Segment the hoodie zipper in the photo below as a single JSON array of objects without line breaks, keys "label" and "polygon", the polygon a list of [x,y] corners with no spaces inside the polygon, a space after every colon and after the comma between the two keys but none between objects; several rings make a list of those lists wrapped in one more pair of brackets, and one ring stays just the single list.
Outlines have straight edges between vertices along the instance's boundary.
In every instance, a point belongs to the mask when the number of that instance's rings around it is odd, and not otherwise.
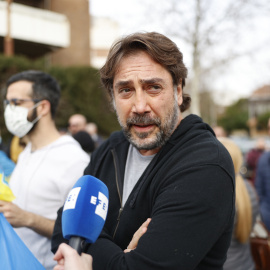
[{"label": "hoodie zipper", "polygon": [[116,234],[120,221],[120,218],[123,210],[122,205],[122,197],[120,191],[118,179],[119,179],[118,168],[118,162],[117,162],[118,160],[115,152],[114,149],[110,152],[112,152],[113,158],[115,169],[115,174],[117,190],[120,201],[120,207],[117,219],[117,224],[114,232],[113,237],[114,238]]}]

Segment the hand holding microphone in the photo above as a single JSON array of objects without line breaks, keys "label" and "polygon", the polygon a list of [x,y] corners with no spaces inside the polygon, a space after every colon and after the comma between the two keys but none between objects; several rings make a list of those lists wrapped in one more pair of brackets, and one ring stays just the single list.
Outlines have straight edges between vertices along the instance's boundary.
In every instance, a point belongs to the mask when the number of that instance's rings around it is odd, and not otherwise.
[{"label": "hand holding microphone", "polygon": [[63,242],[59,247],[54,257],[54,258],[58,263],[54,268],[53,270],[92,270],[92,262],[93,260],[91,255],[83,253],[82,254],[81,256],[77,253],[78,252]]},{"label": "hand holding microphone", "polygon": [[106,219],[108,208],[108,188],[101,180],[89,175],[85,175],[77,181],[68,195],[63,209],[62,220],[62,229],[64,238],[69,239],[69,245],[76,250],[80,254],[81,254],[83,242],[94,243],[97,239],[104,225]]}]

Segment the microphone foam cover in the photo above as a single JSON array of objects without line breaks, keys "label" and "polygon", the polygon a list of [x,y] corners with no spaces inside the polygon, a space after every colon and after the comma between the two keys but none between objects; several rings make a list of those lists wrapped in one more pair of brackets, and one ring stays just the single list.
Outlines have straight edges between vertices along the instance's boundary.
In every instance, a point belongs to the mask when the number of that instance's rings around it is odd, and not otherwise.
[{"label": "microphone foam cover", "polygon": [[78,236],[84,238],[89,243],[94,243],[100,234],[105,222],[107,214],[108,208],[108,189],[106,185],[100,180],[90,175],[84,175],[77,181],[68,195],[66,201],[64,205],[62,217],[62,229],[64,238],[69,239],[73,236]]}]

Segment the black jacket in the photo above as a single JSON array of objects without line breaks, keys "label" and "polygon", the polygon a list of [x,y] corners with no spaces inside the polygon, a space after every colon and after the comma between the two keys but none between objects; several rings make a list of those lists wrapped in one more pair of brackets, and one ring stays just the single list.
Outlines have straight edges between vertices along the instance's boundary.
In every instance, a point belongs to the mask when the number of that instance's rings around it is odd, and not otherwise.
[{"label": "black jacket", "polygon": [[[228,152],[216,138],[211,128],[195,115],[188,115],[180,124],[164,147],[157,154],[148,166],[132,191],[123,209],[121,207],[124,173],[129,144],[122,132],[114,133],[91,157],[91,162],[84,172],[102,180],[107,186],[109,190],[109,209],[104,229],[97,241],[85,250],[93,256],[93,270],[106,269],[110,270],[133,269],[143,270],[172,269],[188,270],[193,269],[221,269],[226,257],[226,253],[230,243],[234,216],[234,171],[232,162]],[[152,218],[147,231],[141,238],[136,249],[129,253],[123,253],[136,231],[148,217]],[[64,241],[61,235],[61,211],[60,209],[52,241],[52,250],[55,252],[60,242]]]}]

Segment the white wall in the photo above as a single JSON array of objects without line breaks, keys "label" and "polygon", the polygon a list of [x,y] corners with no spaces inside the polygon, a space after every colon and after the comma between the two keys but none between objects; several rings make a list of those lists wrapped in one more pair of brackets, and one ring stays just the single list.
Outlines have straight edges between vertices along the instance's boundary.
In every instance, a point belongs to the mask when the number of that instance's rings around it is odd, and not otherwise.
[{"label": "white wall", "polygon": [[[112,20],[112,19],[101,17],[92,17],[92,19],[90,31],[90,36],[91,58],[91,65],[97,68],[99,68],[105,63],[107,55],[111,46],[120,36],[120,29],[118,23]],[[99,52],[101,52],[99,51],[107,52],[106,55],[101,56]]]},{"label": "white wall", "polygon": [[[66,16],[61,14],[45,10],[30,7],[19,4],[12,3],[11,6],[11,37],[17,39],[39,43],[59,47],[68,47],[70,43],[70,27],[69,22]],[[7,31],[7,22],[6,1],[0,1],[0,36],[5,36]]]}]

